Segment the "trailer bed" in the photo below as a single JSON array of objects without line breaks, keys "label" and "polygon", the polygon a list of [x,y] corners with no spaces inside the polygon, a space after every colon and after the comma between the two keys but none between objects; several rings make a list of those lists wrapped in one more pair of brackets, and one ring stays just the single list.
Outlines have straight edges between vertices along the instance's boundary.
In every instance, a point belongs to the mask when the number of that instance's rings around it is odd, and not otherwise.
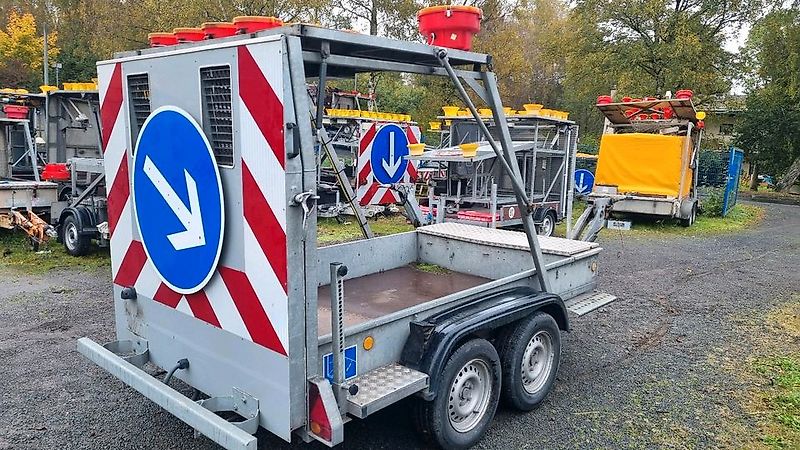
[{"label": "trailer bed", "polygon": [[[317,325],[321,345],[330,342],[331,324],[330,263],[336,261],[348,266],[348,273],[344,278],[344,325],[348,333],[362,329],[368,329],[399,316],[421,313],[454,301],[458,302],[469,296],[468,292],[495,284],[508,287],[514,283],[510,278],[533,268],[529,247],[524,233],[449,222],[419,227],[415,231],[377,238],[327,246],[318,249]],[[539,236],[539,240],[546,263],[571,266],[570,272],[583,272],[587,265],[575,262],[593,257],[600,251],[599,244],[552,237]],[[594,288],[592,271],[568,279],[559,279],[553,291],[566,299]],[[382,255],[376,260],[372,255]]]},{"label": "trailer bed", "polygon": [[[413,264],[403,266],[382,272],[345,280],[345,305],[344,324],[348,327],[387,315],[400,310],[422,304],[432,300],[488,282],[488,278],[437,268],[432,270],[422,269]],[[318,287],[318,330],[320,336],[331,333],[330,285]]]},{"label": "trailer bed", "polygon": [[38,212],[45,211],[49,212],[51,204],[58,201],[58,186],[56,183],[44,181],[33,181],[3,178],[0,178],[0,210],[5,211],[18,208],[31,208]]}]

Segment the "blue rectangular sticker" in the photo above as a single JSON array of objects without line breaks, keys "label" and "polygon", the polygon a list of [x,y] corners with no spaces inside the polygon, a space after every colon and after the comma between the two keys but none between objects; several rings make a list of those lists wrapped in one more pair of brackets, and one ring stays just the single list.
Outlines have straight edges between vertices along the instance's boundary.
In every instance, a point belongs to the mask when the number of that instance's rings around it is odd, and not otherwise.
[{"label": "blue rectangular sticker", "polygon": [[[344,354],[345,366],[345,379],[351,379],[357,375],[357,346],[355,345],[345,348]],[[328,353],[323,356],[323,368],[325,377],[330,381],[333,382],[333,353]]]}]

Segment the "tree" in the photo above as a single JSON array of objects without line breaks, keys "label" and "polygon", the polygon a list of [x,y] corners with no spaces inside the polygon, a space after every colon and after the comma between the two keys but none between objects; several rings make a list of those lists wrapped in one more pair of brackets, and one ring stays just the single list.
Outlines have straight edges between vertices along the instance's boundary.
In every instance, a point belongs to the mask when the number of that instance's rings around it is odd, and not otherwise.
[{"label": "tree", "polygon": [[618,75],[617,85],[620,91],[633,95],[663,95],[664,91],[680,88],[689,88],[706,95],[711,95],[729,92],[735,72],[735,57],[723,48],[726,34],[756,15],[761,7],[761,0],[580,0],[573,14],[582,17],[578,22],[591,28],[582,30],[594,35],[599,30],[600,43],[608,53]]},{"label": "tree", "polygon": [[771,12],[754,25],[745,52],[752,75],[748,78],[749,92],[746,111],[737,125],[736,144],[746,150],[748,159],[756,165],[761,173],[786,174],[778,183],[779,189],[788,189],[797,179],[800,156],[800,73],[800,9],[790,9]]},{"label": "tree", "polygon": [[[36,26],[36,22],[32,14],[20,14],[12,10],[9,14],[5,30],[0,29],[0,85],[32,89],[41,84],[42,78],[44,38],[39,36]],[[57,33],[54,31],[48,35],[48,56],[52,59],[58,55],[59,51],[56,45],[57,41]]]},{"label": "tree", "polygon": [[523,0],[516,9],[507,15],[490,21],[476,38],[476,50],[491,54],[496,62],[495,70],[504,101],[509,106],[520,108],[525,103],[542,103],[554,108],[563,107],[563,83],[565,72],[565,46],[569,45],[566,5],[562,0]]}]

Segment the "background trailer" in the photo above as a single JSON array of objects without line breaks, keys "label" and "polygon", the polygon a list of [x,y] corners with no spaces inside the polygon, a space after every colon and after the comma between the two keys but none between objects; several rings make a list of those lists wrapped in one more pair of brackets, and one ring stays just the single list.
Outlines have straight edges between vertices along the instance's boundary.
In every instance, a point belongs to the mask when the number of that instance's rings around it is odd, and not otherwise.
[{"label": "background trailer", "polygon": [[606,116],[606,128],[601,140],[594,187],[589,199],[605,198],[610,200],[610,212],[618,214],[636,214],[678,218],[684,226],[689,226],[694,223],[698,208],[697,181],[697,165],[702,134],[702,121],[689,97],[672,99],[632,101],[617,103],[598,103],[597,108]]},{"label": "background trailer", "polygon": [[[517,206],[513,186],[479,126],[473,118],[443,116],[439,118],[451,123],[448,134],[450,146],[426,151],[423,155],[409,157],[420,164],[420,170],[432,174],[427,180],[429,187],[427,194],[428,212],[437,211],[436,220],[456,222],[488,227],[505,227],[522,225],[522,213]],[[514,151],[527,194],[535,204],[534,220],[540,235],[551,236],[558,221],[570,216],[573,198],[572,186],[578,133],[578,127],[574,122],[550,117],[526,115],[514,115],[507,118]],[[466,142],[483,142],[474,157],[465,157],[457,145]],[[496,140],[498,132],[494,119],[486,117],[491,138]]]},{"label": "background trailer", "polygon": [[[366,416],[407,396],[418,397],[420,423],[443,448],[471,446],[481,438],[498,406],[501,376],[507,381],[504,396],[519,409],[530,410],[542,402],[555,381],[560,355],[560,331],[568,329],[567,306],[580,315],[614,299],[595,295],[598,245],[555,238],[537,239],[529,212],[523,217],[526,233],[444,223],[421,227],[412,232],[318,248],[316,238],[317,139],[324,139],[323,113],[307,95],[307,77],[317,77],[322,93],[327,76],[351,77],[359,72],[381,70],[448,76],[474,110],[460,80],[484,85],[478,92],[501,119],[503,112],[489,56],[296,24],[255,34],[126,53],[98,65],[103,123],[116,331],[118,340],[100,346],[86,337],[78,341],[79,351],[118,378],[216,442],[229,449],[256,449],[255,430],[262,427],[288,441],[293,435],[334,445],[344,441],[344,422]],[[504,119],[500,121],[498,142],[491,142],[518,187],[520,178]],[[206,395],[195,401],[168,386],[174,376]],[[147,361],[169,372],[163,382],[141,369]],[[419,268],[431,263],[444,268],[441,279]],[[518,205],[530,205],[524,189],[517,189]],[[237,420],[230,422],[215,412],[230,411]]]}]

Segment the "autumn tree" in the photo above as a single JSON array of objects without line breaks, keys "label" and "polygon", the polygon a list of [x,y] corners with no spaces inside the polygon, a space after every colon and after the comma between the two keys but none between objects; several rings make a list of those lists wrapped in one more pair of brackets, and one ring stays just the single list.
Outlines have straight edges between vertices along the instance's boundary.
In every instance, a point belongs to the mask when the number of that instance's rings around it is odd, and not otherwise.
[{"label": "autumn tree", "polygon": [[569,43],[566,2],[559,0],[523,0],[516,9],[505,15],[499,16],[484,26],[484,30],[476,37],[476,50],[491,54],[495,62],[495,70],[503,97],[504,103],[519,109],[525,103],[542,103],[555,108],[563,106],[563,81],[565,74],[565,55],[564,46]]},{"label": "autumn tree", "polygon": [[[41,84],[43,76],[43,54],[44,38],[38,34],[35,17],[30,13],[20,14],[12,10],[9,14],[5,29],[0,29],[0,85],[32,89]],[[59,50],[56,45],[57,41],[57,33],[53,32],[48,35],[49,58],[53,59],[57,57]]]},{"label": "autumn tree", "polygon": [[777,175],[786,174],[777,183],[779,189],[788,189],[800,175],[800,100],[800,8],[773,11],[755,24],[749,38],[745,53],[751,69],[747,107],[737,127],[737,144],[745,150],[750,161],[755,164],[759,172]]},{"label": "autumn tree", "polygon": [[593,52],[599,50],[611,58],[606,58],[617,73],[617,85],[621,91],[634,95],[661,95],[667,90],[686,87],[707,95],[729,92],[736,70],[734,57],[723,48],[727,34],[734,34],[740,25],[757,16],[762,6],[761,0],[580,0],[573,13],[577,24],[582,26],[581,33],[597,36],[600,40],[591,44],[594,48],[578,50],[596,57]]}]

